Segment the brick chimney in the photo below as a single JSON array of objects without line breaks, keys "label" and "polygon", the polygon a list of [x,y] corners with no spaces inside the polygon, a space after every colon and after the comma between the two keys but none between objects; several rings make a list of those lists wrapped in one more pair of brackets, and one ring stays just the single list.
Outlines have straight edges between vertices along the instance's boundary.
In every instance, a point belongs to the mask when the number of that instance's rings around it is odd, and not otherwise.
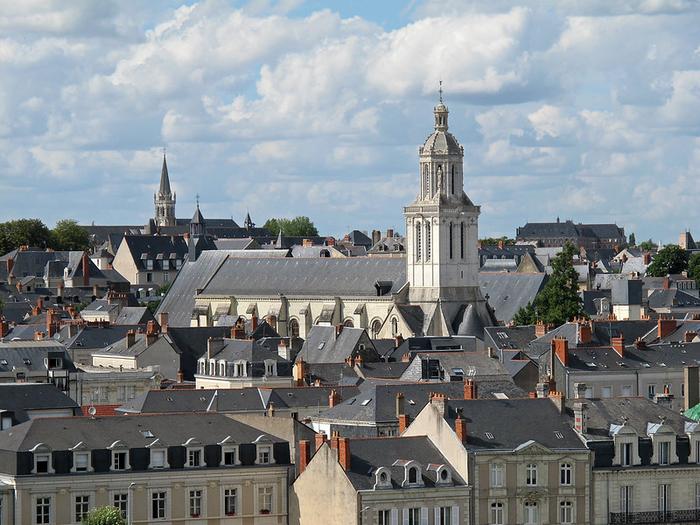
[{"label": "brick chimney", "polygon": [[132,329],[127,332],[126,342],[127,344],[127,349],[132,347],[135,343],[136,339],[136,332]]},{"label": "brick chimney", "polygon": [[542,321],[538,321],[535,326],[535,337],[538,338],[543,337],[548,331],[548,327]]},{"label": "brick chimney", "polygon": [[312,247],[313,245],[313,241],[310,239],[303,239],[302,242],[302,246],[305,247]]},{"label": "brick chimney", "polygon": [[447,400],[445,394],[439,393],[430,393],[430,401],[431,405],[437,409],[441,416],[445,416],[446,410]]},{"label": "brick chimney", "polygon": [[473,400],[477,399],[477,386],[473,380],[474,379],[465,379],[463,387],[463,396],[465,400]]},{"label": "brick chimney", "polygon": [[568,360],[569,356],[568,347],[568,339],[561,337],[555,337],[551,342],[551,350],[556,356],[559,360],[564,366],[568,366]]},{"label": "brick chimney", "polygon": [[297,387],[304,386],[304,384],[308,369],[306,363],[303,359],[299,359],[294,363],[293,370],[293,378]]},{"label": "brick chimney", "polygon": [[9,325],[5,318],[3,317],[0,321],[0,339],[1,339],[8,335],[9,331]]},{"label": "brick chimney", "polygon": [[399,430],[399,434],[401,434],[407,429],[410,424],[410,416],[406,414],[401,414],[398,418]]},{"label": "brick chimney", "polygon": [[35,341],[39,341],[43,340],[45,335],[44,332],[36,331],[34,334],[34,339]]},{"label": "brick chimney", "polygon": [[348,471],[350,470],[351,460],[351,455],[350,450],[349,439],[345,437],[338,437],[338,460],[343,470]]},{"label": "brick chimney", "polygon": [[624,357],[625,343],[624,336],[621,335],[616,337],[611,338],[611,345],[612,347],[620,357]]},{"label": "brick chimney", "polygon": [[584,402],[577,401],[579,402],[574,403],[574,429],[579,433],[586,433],[587,429],[587,404]]},{"label": "brick chimney", "polygon": [[647,266],[651,264],[651,254],[647,252],[643,254],[643,264]]},{"label": "brick chimney", "polygon": [[47,311],[46,322],[46,329],[47,337],[49,338],[53,337],[58,330],[59,320],[56,310],[50,309]]},{"label": "brick chimney", "polygon": [[658,319],[657,326],[657,338],[663,338],[673,333],[676,329],[676,319]]},{"label": "brick chimney", "polygon": [[9,258],[6,260],[6,264],[7,272],[8,276],[12,274],[13,266],[14,268],[14,262],[13,258]]},{"label": "brick chimney", "polygon": [[310,460],[310,442],[307,440],[299,440],[299,458],[298,475],[302,474],[306,468]]},{"label": "brick chimney", "polygon": [[395,343],[395,348],[397,348],[403,344],[404,340],[404,339],[401,334],[397,334],[394,339]]},{"label": "brick chimney", "polygon": [[498,249],[503,250],[505,246],[504,240],[503,239],[499,239],[498,242]]},{"label": "brick chimney", "polygon": [[405,398],[403,393],[400,392],[396,394],[395,406],[396,410],[395,409],[396,416],[397,418],[404,414],[405,414]]},{"label": "brick chimney", "polygon": [[334,389],[332,389],[329,394],[329,398],[328,403],[329,408],[333,408],[341,402],[341,398],[337,391]]},{"label": "brick chimney", "polygon": [[333,237],[327,237],[325,241],[326,246],[335,246],[336,244],[336,239]]},{"label": "brick chimney", "polygon": [[560,414],[564,414],[565,410],[565,397],[563,392],[555,391],[550,391],[549,395],[549,399],[553,402]]},{"label": "brick chimney", "polygon": [[315,436],[315,451],[318,451],[321,447],[326,441],[326,437],[327,437],[325,433],[316,433]]},{"label": "brick chimney", "polygon": [[662,287],[667,290],[670,289],[670,277],[666,276],[663,280],[663,284]]},{"label": "brick chimney", "polygon": [[386,232],[386,237],[389,238],[393,238],[394,236],[394,230],[392,229],[387,229]]},{"label": "brick chimney", "polygon": [[590,344],[592,339],[592,327],[590,322],[584,321],[580,321],[578,324],[578,340],[579,344],[586,345]]},{"label": "brick chimney", "polygon": [[151,320],[147,322],[146,335],[147,345],[151,345],[157,340],[158,334],[155,321]]},{"label": "brick chimney", "polygon": [[237,326],[235,326],[231,328],[231,338],[236,339],[245,339],[245,329]]},{"label": "brick chimney", "polygon": [[90,260],[87,252],[83,252],[82,259],[83,286],[85,287],[89,286],[90,280],[90,275],[89,266]]},{"label": "brick chimney", "polygon": [[176,378],[178,384],[180,384],[184,383],[184,373],[181,369],[177,371]]},{"label": "brick chimney", "polygon": [[165,334],[168,333],[168,327],[169,317],[167,312],[161,312],[159,318],[160,318],[159,322],[161,331],[161,333]]},{"label": "brick chimney", "polygon": [[465,419],[463,419],[461,415],[458,415],[455,421],[455,432],[460,442],[464,444],[467,443],[468,438],[467,427],[467,423]]},{"label": "brick chimney", "polygon": [[258,318],[257,316],[253,314],[251,318],[251,331],[253,331],[253,332],[257,329],[258,325]]}]

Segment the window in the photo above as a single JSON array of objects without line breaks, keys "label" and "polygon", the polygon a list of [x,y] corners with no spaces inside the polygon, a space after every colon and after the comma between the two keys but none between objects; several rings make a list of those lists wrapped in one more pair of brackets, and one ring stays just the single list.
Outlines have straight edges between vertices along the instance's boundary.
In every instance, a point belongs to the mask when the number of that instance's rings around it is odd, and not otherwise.
[{"label": "window", "polygon": [[422,230],[420,222],[416,222],[415,227],[415,261],[421,261],[422,243],[422,238],[421,234]]},{"label": "window", "polygon": [[452,514],[452,507],[440,507],[436,515],[436,525],[452,525],[452,520],[451,518]]},{"label": "window", "polygon": [[630,397],[633,395],[632,392],[632,385],[623,385],[621,389],[621,393],[622,397]]},{"label": "window", "polygon": [[537,486],[537,464],[528,464],[526,467],[526,485],[531,486]]},{"label": "window", "polygon": [[150,456],[151,456],[150,468],[158,469],[161,468],[165,468],[166,450],[151,450]]},{"label": "window", "polygon": [[219,362],[219,376],[225,377],[226,375],[226,363],[222,361],[223,362]]},{"label": "window", "polygon": [[126,519],[128,515],[128,493],[118,493],[113,495],[113,506],[119,510],[122,516],[122,518]]},{"label": "window", "polygon": [[90,497],[87,495],[79,495],[75,497],[74,501],[75,515],[75,521],[78,522],[82,521],[83,517],[89,512],[89,503]]},{"label": "window", "polygon": [[408,525],[420,525],[420,508],[409,508],[405,510],[405,514],[408,518],[407,522],[404,518],[404,523],[408,523]]},{"label": "window", "polygon": [[504,483],[504,465],[499,463],[492,463],[490,471],[490,483],[491,487],[503,487]]},{"label": "window", "polygon": [[655,392],[656,388],[654,384],[650,384],[649,386],[648,384],[648,398],[652,400],[653,400],[655,396]]},{"label": "window", "polygon": [[573,503],[570,501],[561,501],[560,504],[560,513],[559,520],[561,524],[574,524],[573,517]]},{"label": "window", "polygon": [[425,245],[425,261],[431,261],[431,230],[430,223],[426,221],[425,226],[425,234],[426,238]]},{"label": "window", "polygon": [[381,324],[382,324],[380,320],[374,320],[372,323],[371,328],[372,334],[372,338],[378,338],[381,328]]},{"label": "window", "polygon": [[491,503],[490,508],[489,525],[504,525],[504,508],[503,503],[499,502]]},{"label": "window", "polygon": [[298,320],[294,319],[292,319],[289,324],[289,328],[290,336],[293,338],[298,338],[300,333]]},{"label": "window", "polygon": [[394,317],[394,318],[391,319],[391,324],[392,336],[394,336],[398,335],[398,319]]},{"label": "window", "polygon": [[153,282],[153,277],[152,273],[147,273],[146,276],[146,281],[149,283]]},{"label": "window", "polygon": [[266,373],[267,376],[272,376],[276,375],[275,373],[275,369],[276,367],[275,362],[269,361],[265,363]]},{"label": "window", "polygon": [[608,398],[612,397],[612,387],[610,386],[604,386],[602,387],[601,388],[601,398]]},{"label": "window", "polygon": [[380,525],[391,525],[391,511],[387,509],[383,510],[379,510],[377,513],[377,524]]},{"label": "window", "polygon": [[670,462],[670,442],[666,441],[659,442],[659,456],[658,461],[659,465],[668,465]]},{"label": "window", "polygon": [[524,521],[525,525],[536,525],[538,522],[538,507],[536,502],[525,502],[524,507]]},{"label": "window", "polygon": [[190,517],[195,518],[200,517],[202,509],[202,489],[194,489],[189,491],[189,507]]},{"label": "window", "polygon": [[262,487],[258,487],[258,500],[259,510],[261,514],[268,514],[272,513],[273,505],[273,487],[269,486]]},{"label": "window", "polygon": [[89,452],[74,452],[74,468],[75,472],[87,472],[89,467]]},{"label": "window", "polygon": [[416,483],[417,481],[417,470],[415,467],[411,467],[408,472],[408,482],[411,483]]},{"label": "window", "polygon": [[232,466],[237,464],[237,447],[224,447],[222,454],[223,460],[223,464],[228,466]]},{"label": "window", "polygon": [[118,471],[119,470],[125,470],[127,467],[127,451],[112,451],[112,470]]},{"label": "window", "polygon": [[162,491],[157,491],[152,493],[152,506],[151,519],[166,519],[166,492]]},{"label": "window", "polygon": [[35,473],[40,474],[45,474],[50,472],[50,462],[51,454],[35,454]]},{"label": "window", "polygon": [[460,223],[460,256],[463,260],[465,256],[464,246],[465,242],[465,233],[464,222]]},{"label": "window", "polygon": [[633,501],[632,503],[633,495],[633,486],[620,486],[620,512],[626,514],[631,513],[633,508]]},{"label": "window", "polygon": [[621,466],[631,466],[633,462],[633,443],[621,443]]},{"label": "window", "polygon": [[268,464],[272,462],[271,451],[271,447],[266,445],[262,446],[259,445],[257,448],[257,464]]},{"label": "window", "polygon": [[567,486],[572,485],[572,465],[569,463],[562,463],[560,466],[560,485]]},{"label": "window", "polygon": [[700,483],[696,483],[695,488],[695,508],[700,511]]},{"label": "window", "polygon": [[237,363],[235,366],[235,376],[239,377],[243,377],[246,376],[246,368],[245,363]]},{"label": "window", "polygon": [[660,484],[658,487],[658,511],[664,513],[671,511],[670,498],[671,497],[670,490],[670,484]]},{"label": "window", "polygon": [[226,516],[234,516],[237,511],[237,489],[233,488],[229,488],[224,490],[224,512]]},{"label": "window", "polygon": [[154,266],[153,261],[152,259],[146,259],[146,269],[149,270],[153,270]]},{"label": "window", "polygon": [[452,259],[453,257],[453,231],[454,227],[452,222],[450,222],[449,225],[449,258]]},{"label": "window", "polygon": [[35,501],[35,523],[39,525],[50,524],[50,519],[51,497],[37,497]]},{"label": "window", "polygon": [[188,449],[188,454],[187,467],[198,467],[202,466],[202,448],[193,448],[195,449]]}]

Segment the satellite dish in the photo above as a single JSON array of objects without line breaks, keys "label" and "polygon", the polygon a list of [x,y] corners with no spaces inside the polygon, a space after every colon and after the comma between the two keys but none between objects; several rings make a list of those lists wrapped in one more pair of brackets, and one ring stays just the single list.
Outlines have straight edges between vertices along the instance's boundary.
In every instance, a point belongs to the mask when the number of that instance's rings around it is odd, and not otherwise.
[{"label": "satellite dish", "polygon": [[93,406],[91,406],[88,410],[89,415],[92,417],[94,417],[97,411],[95,407]]}]

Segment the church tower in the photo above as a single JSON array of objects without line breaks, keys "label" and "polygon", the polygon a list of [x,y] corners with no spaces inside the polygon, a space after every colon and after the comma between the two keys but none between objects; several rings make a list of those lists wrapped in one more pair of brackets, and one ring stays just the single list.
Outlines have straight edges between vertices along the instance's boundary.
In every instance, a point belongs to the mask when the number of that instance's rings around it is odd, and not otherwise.
[{"label": "church tower", "polygon": [[159,190],[154,196],[155,214],[155,224],[157,227],[166,226],[176,226],[175,210],[176,195],[171,192],[170,184],[167,165],[165,154],[164,155]]},{"label": "church tower", "polygon": [[448,130],[448,108],[443,102],[440,89],[440,100],[434,111],[434,130],[419,150],[419,192],[414,202],[404,209],[407,245],[407,278],[409,282],[409,303],[422,305],[424,311],[437,303],[443,329],[436,327],[426,328],[426,332],[436,335],[461,332],[459,328],[467,309],[471,311],[469,316],[479,318],[478,325],[491,325],[491,316],[480,291],[478,277],[479,266],[478,253],[478,219],[481,208],[473,204],[463,190],[464,176],[463,165],[464,149]]}]

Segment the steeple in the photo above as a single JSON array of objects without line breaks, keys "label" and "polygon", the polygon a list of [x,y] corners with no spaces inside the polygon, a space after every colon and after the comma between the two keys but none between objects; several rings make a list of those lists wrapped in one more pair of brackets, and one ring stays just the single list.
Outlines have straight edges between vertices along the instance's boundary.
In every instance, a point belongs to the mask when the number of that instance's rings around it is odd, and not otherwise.
[{"label": "steeple", "polygon": [[190,237],[200,237],[206,235],[206,223],[199,206],[198,197],[197,199],[196,210],[190,223]]},{"label": "steeple", "polygon": [[435,106],[434,110],[435,122],[435,130],[444,132],[448,130],[448,116],[449,112],[447,106],[443,103],[442,90],[442,81],[440,81],[439,96],[439,103]]},{"label": "steeple", "polygon": [[168,171],[166,157],[164,152],[163,157],[163,162],[162,166],[159,193],[163,197],[171,195],[171,191]]},{"label": "steeple", "polygon": [[166,157],[164,151],[159,190],[154,195],[155,215],[154,220],[156,227],[167,226],[175,226],[176,222],[175,215],[175,211],[176,195],[172,193],[169,178]]},{"label": "steeple", "polygon": [[247,231],[255,227],[255,222],[254,224],[250,216],[249,212],[247,212],[244,222],[244,227]]}]

